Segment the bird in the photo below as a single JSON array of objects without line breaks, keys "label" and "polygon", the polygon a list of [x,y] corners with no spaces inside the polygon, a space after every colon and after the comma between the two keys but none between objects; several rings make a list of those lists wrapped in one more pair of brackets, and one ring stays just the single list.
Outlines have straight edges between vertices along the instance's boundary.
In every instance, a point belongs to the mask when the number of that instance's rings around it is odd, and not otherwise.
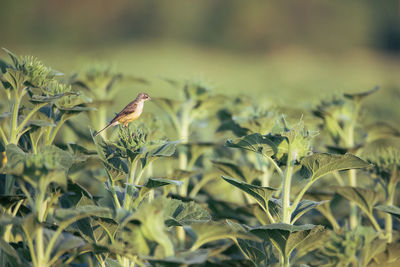
[{"label": "bird", "polygon": [[151,100],[151,97],[146,93],[139,93],[136,98],[136,99],[131,102],[121,111],[112,119],[108,125],[96,133],[94,136],[95,137],[101,133],[103,131],[112,126],[116,126],[117,125],[122,124],[123,127],[127,127],[128,123],[135,120],[139,118],[143,110],[144,102],[148,100]]}]

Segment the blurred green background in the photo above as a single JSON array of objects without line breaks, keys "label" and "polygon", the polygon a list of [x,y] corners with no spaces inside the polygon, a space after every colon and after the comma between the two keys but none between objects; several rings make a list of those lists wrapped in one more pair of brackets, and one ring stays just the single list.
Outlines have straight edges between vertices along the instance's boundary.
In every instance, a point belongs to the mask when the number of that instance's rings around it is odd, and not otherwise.
[{"label": "blurred green background", "polygon": [[[323,1],[317,0],[295,1],[243,1],[239,0],[167,1],[148,0],[144,1],[106,0],[89,1],[75,0],[44,0],[40,1],[22,0],[0,0],[0,45],[18,54],[30,54],[36,56],[52,67],[67,74],[78,71],[91,62],[107,62],[123,73],[136,75],[150,81],[150,85],[125,85],[110,113],[111,115],[136,96],[137,91],[145,91],[154,96],[172,96],[176,92],[159,77],[165,77],[178,80],[199,79],[211,84],[217,92],[228,94],[241,94],[251,95],[263,104],[269,105],[273,104],[311,108],[321,100],[343,92],[353,93],[368,90],[379,84],[381,89],[367,104],[370,113],[380,120],[400,123],[400,10],[400,0],[371,1]],[[0,57],[7,58],[5,52]]]}]

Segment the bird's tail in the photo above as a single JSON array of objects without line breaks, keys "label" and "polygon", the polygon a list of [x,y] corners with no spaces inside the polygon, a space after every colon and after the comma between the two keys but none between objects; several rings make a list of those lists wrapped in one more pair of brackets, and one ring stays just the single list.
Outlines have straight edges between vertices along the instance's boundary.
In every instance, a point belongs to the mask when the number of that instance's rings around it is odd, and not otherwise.
[{"label": "bird's tail", "polygon": [[115,125],[115,123],[111,123],[109,124],[105,127],[96,133],[94,136],[95,137],[108,128]]}]

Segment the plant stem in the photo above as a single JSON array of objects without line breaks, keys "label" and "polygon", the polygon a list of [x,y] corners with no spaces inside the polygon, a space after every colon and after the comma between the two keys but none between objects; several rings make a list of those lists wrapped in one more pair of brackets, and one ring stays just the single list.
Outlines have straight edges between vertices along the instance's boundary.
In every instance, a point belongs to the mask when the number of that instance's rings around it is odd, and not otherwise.
[{"label": "plant stem", "polygon": [[124,201],[123,205],[125,209],[129,210],[131,200],[131,196],[133,188],[132,187],[135,182],[135,175],[139,158],[136,158],[132,160],[130,168],[129,175],[127,178],[127,183],[125,187],[125,192]]},{"label": "plant stem", "polygon": [[271,163],[274,168],[278,173],[282,179],[284,178],[284,174],[282,170],[274,160],[270,157],[268,155],[262,154],[266,159],[267,157],[267,160]]},{"label": "plant stem", "polygon": [[291,216],[290,195],[291,182],[293,169],[295,158],[293,159],[290,142],[288,140],[287,166],[285,172],[285,176],[282,182],[282,190],[281,194],[282,208],[282,223],[290,224]]},{"label": "plant stem", "polygon": [[8,145],[8,141],[6,136],[1,126],[0,129],[0,135],[3,141],[5,146]]},{"label": "plant stem", "polygon": [[18,126],[17,131],[18,132],[20,132],[25,126],[28,122],[31,117],[41,108],[45,106],[48,103],[40,103],[42,104],[35,105],[35,106],[31,111],[24,119],[20,125]]},{"label": "plant stem", "polygon": [[65,122],[66,120],[62,118],[60,120],[54,129],[51,134],[51,136],[49,136],[49,138],[46,143],[48,144],[46,145],[51,145],[53,143],[56,136],[56,135],[61,127]]},{"label": "plant stem", "polygon": [[18,117],[19,107],[21,99],[17,92],[19,90],[15,89],[14,92],[14,103],[12,107],[12,114],[11,123],[10,134],[10,138],[9,142],[13,144],[17,144],[18,140],[17,139],[17,133],[18,121]]},{"label": "plant stem", "polygon": [[302,198],[307,191],[311,186],[313,183],[313,182],[311,179],[302,189],[297,195],[295,199],[292,204],[291,211],[292,213],[295,210]]},{"label": "plant stem", "polygon": [[[394,181],[396,181],[397,171],[397,166],[394,166],[394,169],[391,175],[390,182],[389,180],[387,192],[388,190],[386,204],[388,206],[393,206],[394,201],[395,191],[397,183]],[[392,215],[388,213],[386,214],[385,215],[385,226],[386,236],[389,244],[393,241],[393,226]]]}]

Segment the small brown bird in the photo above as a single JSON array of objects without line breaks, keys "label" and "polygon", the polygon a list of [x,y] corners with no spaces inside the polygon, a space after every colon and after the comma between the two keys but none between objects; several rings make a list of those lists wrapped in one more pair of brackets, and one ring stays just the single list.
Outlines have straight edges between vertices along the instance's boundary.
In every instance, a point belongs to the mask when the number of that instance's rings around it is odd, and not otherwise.
[{"label": "small brown bird", "polygon": [[128,123],[135,120],[139,118],[143,110],[144,102],[148,100],[151,100],[151,97],[146,93],[139,93],[134,101],[130,102],[124,109],[115,116],[108,125],[96,133],[94,136],[96,136],[111,126],[120,125],[118,124],[123,124],[123,127],[127,127]]}]

